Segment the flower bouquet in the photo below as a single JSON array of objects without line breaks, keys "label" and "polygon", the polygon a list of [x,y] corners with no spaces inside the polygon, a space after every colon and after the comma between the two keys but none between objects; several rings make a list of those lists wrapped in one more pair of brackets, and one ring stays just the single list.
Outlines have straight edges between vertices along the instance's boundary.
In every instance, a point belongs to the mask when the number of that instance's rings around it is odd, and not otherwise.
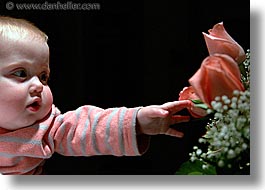
[{"label": "flower bouquet", "polygon": [[183,89],[179,94],[179,100],[190,100],[192,103],[188,110],[192,117],[200,119],[208,119],[208,123],[206,126],[206,133],[198,139],[198,143],[193,146],[193,151],[189,154],[190,159],[182,164],[176,174],[181,175],[214,175],[219,174],[246,175],[250,175],[250,51],[248,50],[245,52],[241,46],[231,37],[225,29],[222,22],[215,25],[209,30],[209,34],[203,33],[206,44],[209,54],[202,62],[201,66],[198,70],[189,80],[190,86]]}]

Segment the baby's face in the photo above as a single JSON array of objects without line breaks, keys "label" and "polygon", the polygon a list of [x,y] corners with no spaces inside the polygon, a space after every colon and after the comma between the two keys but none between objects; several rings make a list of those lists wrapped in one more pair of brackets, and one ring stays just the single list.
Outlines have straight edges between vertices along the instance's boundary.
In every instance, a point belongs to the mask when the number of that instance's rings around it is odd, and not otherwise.
[{"label": "baby's face", "polygon": [[14,130],[34,124],[36,121],[40,120],[48,114],[51,108],[53,100],[52,94],[47,82],[50,73],[49,66],[49,49],[47,44],[36,40],[25,39],[13,42],[1,39],[0,50],[0,127],[5,129]]}]

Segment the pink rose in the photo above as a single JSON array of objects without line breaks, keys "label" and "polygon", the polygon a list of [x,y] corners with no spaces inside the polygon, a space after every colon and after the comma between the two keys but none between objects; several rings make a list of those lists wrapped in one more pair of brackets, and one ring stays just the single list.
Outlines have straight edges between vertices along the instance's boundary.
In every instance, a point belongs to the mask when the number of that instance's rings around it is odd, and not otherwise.
[{"label": "pink rose", "polygon": [[209,34],[203,33],[206,44],[210,55],[212,55],[215,53],[226,54],[230,56],[239,64],[241,63],[245,60],[246,56],[244,51],[242,47],[228,34],[223,25],[223,22],[216,24],[212,29],[208,30]]},{"label": "pink rose", "polygon": [[[190,87],[184,87],[182,91],[179,94],[179,100],[199,100],[199,98],[197,94],[195,92],[192,86],[188,86]],[[207,111],[204,109],[197,107],[196,106],[193,102],[191,102],[190,107],[187,108],[190,114],[195,118],[199,118],[203,117],[207,115]]]},{"label": "pink rose", "polygon": [[211,107],[211,103],[215,98],[216,96],[220,96],[225,95],[229,97],[233,95],[234,90],[244,91],[244,87],[241,81],[241,76],[239,68],[237,64],[234,59],[227,55],[223,54],[215,54],[211,55],[204,59],[199,70],[189,79],[189,82],[193,87],[196,93],[202,101],[210,107]]}]

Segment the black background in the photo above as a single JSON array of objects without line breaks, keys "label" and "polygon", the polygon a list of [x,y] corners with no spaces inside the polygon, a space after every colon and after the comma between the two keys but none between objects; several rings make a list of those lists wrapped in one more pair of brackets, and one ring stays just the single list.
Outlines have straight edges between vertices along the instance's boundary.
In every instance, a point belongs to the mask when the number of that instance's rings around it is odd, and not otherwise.
[{"label": "black background", "polygon": [[[53,92],[55,105],[64,113],[85,104],[95,105],[104,108],[124,106],[128,107],[145,106],[153,104],[160,104],[178,99],[178,94],[184,87],[189,85],[188,80],[200,66],[201,62],[208,54],[202,34],[222,20],[227,31],[245,50],[250,48],[250,2],[245,0],[233,5],[231,0],[225,0],[215,3],[209,0],[195,1],[191,0],[181,1],[168,0],[160,1],[155,0],[103,1],[97,1],[86,1],[86,3],[100,3],[101,10],[80,11],[68,10],[41,11],[33,10],[29,11],[7,10],[5,6],[7,1],[1,1],[0,14],[26,19],[34,23],[49,36],[51,77],[50,86]],[[185,132],[185,137],[181,139],[159,135],[152,137],[150,147],[147,153],[140,157],[125,157],[103,156],[81,157],[67,157],[56,154],[46,162],[45,170],[47,174],[173,174],[184,161],[188,159],[188,154],[199,136],[203,133],[204,122],[192,122],[174,126]],[[27,2],[36,3],[42,3],[46,1],[28,1],[12,1],[19,3]],[[58,1],[47,1],[51,3]],[[63,3],[67,1],[59,1]]]}]

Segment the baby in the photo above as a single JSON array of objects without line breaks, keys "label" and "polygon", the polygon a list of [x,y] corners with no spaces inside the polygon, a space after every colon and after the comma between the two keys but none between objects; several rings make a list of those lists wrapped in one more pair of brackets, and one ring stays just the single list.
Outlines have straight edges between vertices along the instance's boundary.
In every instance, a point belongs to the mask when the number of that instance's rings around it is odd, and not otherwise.
[{"label": "baby", "polygon": [[53,98],[52,93],[48,85],[48,81],[50,73],[49,64],[49,48],[47,42],[47,36],[31,23],[26,20],[0,16],[0,114],[0,173],[5,174],[42,174],[42,168],[45,160],[51,157],[54,152],[68,156],[85,156],[100,155],[133,156],[142,155],[148,148],[150,135],[163,134],[182,137],[182,133],[169,126],[181,122],[185,122],[189,121],[189,116],[175,115],[182,109],[191,107],[191,102],[187,100],[171,102],[166,103],[162,105],[131,108],[126,107],[103,109],[89,105],[82,106],[75,110],[61,114],[53,103]]}]

